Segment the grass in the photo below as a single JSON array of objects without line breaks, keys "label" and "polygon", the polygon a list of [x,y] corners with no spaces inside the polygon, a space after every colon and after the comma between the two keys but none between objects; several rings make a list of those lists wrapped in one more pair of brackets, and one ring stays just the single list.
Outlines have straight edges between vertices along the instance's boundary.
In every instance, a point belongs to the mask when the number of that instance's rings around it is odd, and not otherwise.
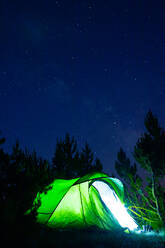
[{"label": "grass", "polygon": [[114,232],[106,231],[95,229],[73,230],[55,230],[47,228],[41,228],[36,231],[28,230],[27,229],[26,233],[20,233],[20,232],[15,235],[8,237],[8,243],[10,247],[14,245],[17,247],[40,248],[60,248],[64,247],[71,248],[110,248],[114,247],[119,248],[117,247],[124,248],[155,248],[165,248],[165,239],[163,234],[157,234],[152,232],[143,234],[137,233],[139,234],[133,233],[128,234],[121,232]]}]

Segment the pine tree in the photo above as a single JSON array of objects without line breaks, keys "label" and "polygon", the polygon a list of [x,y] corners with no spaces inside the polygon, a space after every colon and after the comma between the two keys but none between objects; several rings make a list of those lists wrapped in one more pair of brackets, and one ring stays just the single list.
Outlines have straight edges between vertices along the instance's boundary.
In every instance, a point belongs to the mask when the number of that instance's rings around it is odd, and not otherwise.
[{"label": "pine tree", "polygon": [[80,156],[80,165],[81,175],[84,175],[86,173],[87,175],[87,173],[92,171],[94,156],[92,151],[87,143],[86,143],[84,148],[83,148],[81,153]]},{"label": "pine tree", "polygon": [[164,225],[165,227],[165,209],[163,195],[163,189],[160,183],[160,179],[165,175],[165,130],[159,126],[159,124],[158,120],[153,114],[150,110],[146,115],[145,122],[146,131],[140,139],[138,139],[137,143],[134,149],[134,156],[136,160],[141,166],[143,168],[148,171],[149,175],[149,181],[151,190],[151,194],[154,200],[156,210],[158,215],[160,219]]},{"label": "pine tree", "polygon": [[[150,200],[146,197],[146,193],[143,187],[142,180],[142,178],[138,175],[137,170],[137,165],[135,162],[132,166],[130,160],[126,155],[126,154],[122,148],[120,148],[120,150],[117,155],[117,159],[115,162],[115,168],[118,174],[122,180],[124,184],[125,192],[125,203],[128,208],[131,212],[133,209],[136,213],[140,208],[146,208],[151,209],[153,208],[152,203],[150,198]],[[138,218],[136,217],[138,216],[133,214],[138,223],[141,227],[146,224],[146,221],[142,218]]]},{"label": "pine tree", "polygon": [[56,148],[52,161],[52,166],[54,171],[55,177],[67,179],[76,177],[83,176],[88,173],[96,171],[102,171],[102,165],[99,159],[98,158],[94,159],[94,155],[91,149],[87,143],[86,142],[85,146],[80,153],[77,147],[77,143],[74,137],[71,138],[69,134],[67,133],[63,142],[62,140],[57,140]]},{"label": "pine tree", "polygon": [[10,159],[8,154],[4,152],[3,147],[2,147],[5,142],[5,138],[0,138],[0,168],[0,210],[2,214],[2,210],[1,208],[4,208],[4,203],[7,197],[8,193],[8,174],[7,172],[9,167]]},{"label": "pine tree", "polygon": [[13,147],[11,154],[5,154],[2,156],[0,156],[0,168],[3,168],[1,175],[0,173],[1,178],[0,182],[2,183],[1,192],[0,194],[1,198],[1,211],[3,218],[2,222],[9,227],[13,228],[13,226],[19,225],[27,225],[27,223],[25,224],[25,220],[31,220],[30,224],[35,221],[36,209],[34,208],[30,215],[26,219],[25,212],[31,208],[32,208],[33,202],[36,196],[39,191],[41,192],[45,190],[45,186],[49,184],[52,181],[50,167],[47,161],[37,157],[35,150],[31,154],[26,148],[25,151],[21,149],[18,140],[16,143]]},{"label": "pine tree", "polygon": [[145,121],[146,132],[139,138],[134,148],[133,154],[136,161],[142,168],[148,172],[147,183],[143,184],[142,180],[137,173],[137,166],[135,162],[132,166],[124,151],[120,148],[115,166],[116,170],[120,177],[124,180],[126,187],[127,195],[128,199],[131,204],[135,203],[140,210],[140,215],[144,217],[145,215],[146,222],[154,228],[157,229],[164,225],[165,227],[165,214],[164,189],[160,183],[160,179],[165,175],[165,131],[159,126],[158,119],[149,111],[146,116]]},{"label": "pine tree", "polygon": [[95,160],[94,155],[94,154],[89,146],[89,144],[87,143],[85,143],[85,147],[83,148],[81,153],[80,156],[80,175],[82,176],[88,173],[95,172],[103,171],[102,170],[103,166],[102,166],[101,162],[97,157]]},{"label": "pine tree", "polygon": [[60,140],[61,141],[57,140],[56,148],[52,161],[52,166],[56,177],[61,178],[66,178],[68,179],[77,176],[75,172],[75,168],[77,165],[76,160],[78,163],[79,159],[79,156],[77,148],[77,143],[74,138],[75,137],[70,138],[70,135],[67,133],[65,137],[64,141]]}]

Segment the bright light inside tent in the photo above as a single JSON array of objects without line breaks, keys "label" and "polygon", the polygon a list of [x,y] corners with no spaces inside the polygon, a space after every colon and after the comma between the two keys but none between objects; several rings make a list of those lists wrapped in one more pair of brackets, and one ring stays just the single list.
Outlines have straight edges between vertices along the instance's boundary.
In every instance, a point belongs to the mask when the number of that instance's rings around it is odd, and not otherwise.
[{"label": "bright light inside tent", "polygon": [[126,209],[114,191],[105,183],[101,181],[95,181],[92,185],[97,189],[100,195],[102,200],[105,204],[110,210],[119,223],[123,228],[129,228],[130,230],[134,230],[138,228],[138,226],[133,219],[128,213]]}]

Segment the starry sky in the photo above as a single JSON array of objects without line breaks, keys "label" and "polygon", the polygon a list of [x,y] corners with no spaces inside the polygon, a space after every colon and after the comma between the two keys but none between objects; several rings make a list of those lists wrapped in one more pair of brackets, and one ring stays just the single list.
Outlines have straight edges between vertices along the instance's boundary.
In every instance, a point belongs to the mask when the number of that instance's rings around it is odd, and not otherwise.
[{"label": "starry sky", "polygon": [[22,147],[26,146],[30,149],[36,149],[38,155],[51,160],[55,147],[57,137],[64,137],[67,131],[76,138],[80,148],[88,141],[95,155],[99,157],[103,164],[105,172],[111,173],[114,169],[114,162],[120,146],[130,155],[137,140],[144,131],[144,117],[150,108],[158,118],[162,127],[165,127],[165,14],[165,1],[139,0],[118,0],[114,1],[106,0],[22,0],[0,0],[0,105],[1,109],[0,120],[0,129],[7,140],[5,149],[10,150],[18,137]]}]

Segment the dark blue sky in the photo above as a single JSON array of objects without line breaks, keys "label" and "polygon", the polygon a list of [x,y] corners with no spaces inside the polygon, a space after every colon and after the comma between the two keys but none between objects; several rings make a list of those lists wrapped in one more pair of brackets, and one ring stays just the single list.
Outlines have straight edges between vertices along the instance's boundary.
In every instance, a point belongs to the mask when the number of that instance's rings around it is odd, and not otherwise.
[{"label": "dark blue sky", "polygon": [[0,5],[0,105],[1,109],[0,122],[0,130],[7,139],[6,148],[10,150],[16,139],[19,139],[22,147],[26,146],[30,149],[35,148],[38,154],[50,160],[53,155],[57,137],[64,137],[66,132],[75,136],[81,146],[86,140],[103,163],[105,172],[112,172],[117,152],[121,145],[129,155],[135,144],[137,139],[144,130],[144,117],[150,108],[159,119],[161,126],[165,127],[165,10],[165,4],[164,0],[154,1],[92,0],[57,0],[35,0],[31,1],[1,0]]}]

